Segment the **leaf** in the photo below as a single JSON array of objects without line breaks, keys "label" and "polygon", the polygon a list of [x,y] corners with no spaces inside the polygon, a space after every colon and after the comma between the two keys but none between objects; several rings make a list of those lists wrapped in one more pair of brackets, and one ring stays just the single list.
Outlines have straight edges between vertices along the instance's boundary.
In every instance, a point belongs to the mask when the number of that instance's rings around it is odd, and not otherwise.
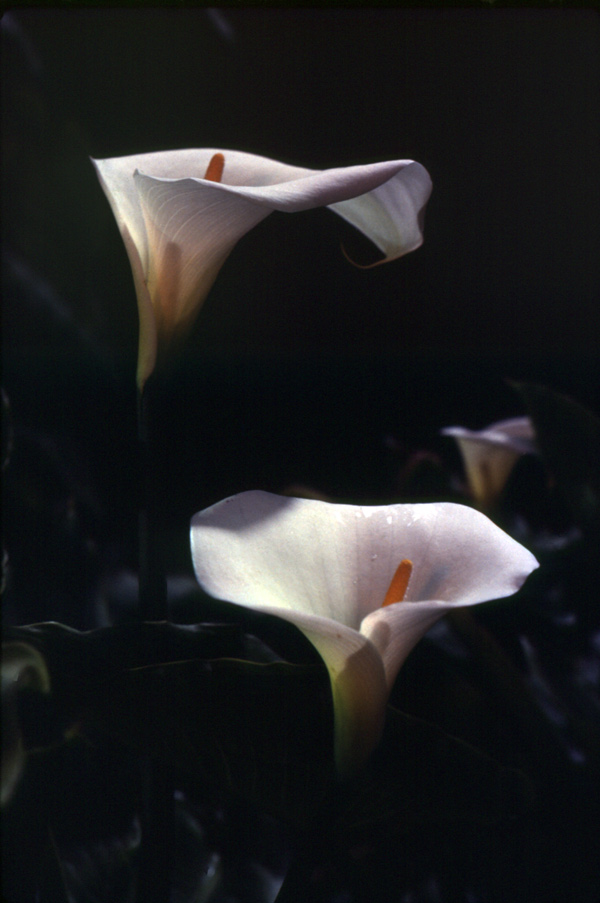
[{"label": "leaf", "polygon": [[542,458],[569,506],[574,517],[583,526],[597,525],[600,514],[600,419],[578,402],[541,385],[513,382],[513,386],[521,395],[534,425],[538,444]]},{"label": "leaf", "polygon": [[333,714],[328,680],[321,667],[274,663],[265,665],[230,659],[190,661],[130,673],[124,683],[128,711],[121,720],[147,706],[160,723],[159,736],[146,715],[135,721],[135,737],[145,745],[154,742],[157,750],[180,768],[251,802],[275,817],[296,822],[310,816],[333,777]]},{"label": "leaf", "polygon": [[132,895],[118,890],[134,880],[138,862],[136,855],[140,832],[136,809],[138,779],[135,758],[121,746],[109,741],[92,744],[79,737],[30,756],[27,767],[13,799],[2,812],[3,823],[2,842],[2,900],[8,903],[28,903],[38,899],[40,903],[132,900]]},{"label": "leaf", "polygon": [[528,802],[529,788],[526,778],[432,725],[388,707],[384,738],[363,772],[346,784],[335,782],[333,756],[333,714],[329,680],[324,666],[277,661],[266,664],[216,654],[240,645],[230,625],[198,625],[192,628],[160,623],[107,628],[84,634],[54,623],[10,630],[11,636],[36,646],[44,655],[51,677],[54,703],[65,725],[77,721],[92,738],[98,729],[143,754],[150,753],[200,783],[204,798],[225,793],[243,798],[272,816],[295,826],[307,826],[317,818],[337,820],[334,834],[342,839],[381,823],[400,831],[412,823],[463,820],[490,822],[520,813]]},{"label": "leaf", "polygon": [[50,672],[54,705],[64,727],[78,722],[83,733],[101,730],[143,754],[149,753],[201,782],[203,787],[243,797],[274,817],[302,824],[312,813],[333,779],[333,711],[328,673],[322,664],[292,664],[280,661],[265,664],[232,657],[243,646],[232,625],[200,625],[182,627],[164,623],[117,627],[82,633],[55,623],[13,629],[10,635],[36,646],[43,654]]}]

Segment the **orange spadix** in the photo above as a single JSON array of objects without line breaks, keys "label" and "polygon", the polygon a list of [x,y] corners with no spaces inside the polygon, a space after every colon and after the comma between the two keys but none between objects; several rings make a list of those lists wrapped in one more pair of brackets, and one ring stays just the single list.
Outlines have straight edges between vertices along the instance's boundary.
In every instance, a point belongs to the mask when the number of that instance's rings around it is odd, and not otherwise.
[{"label": "orange spadix", "polygon": [[403,559],[400,563],[393,577],[382,604],[383,607],[399,602],[403,601],[412,572],[413,566],[411,561],[407,559]]},{"label": "orange spadix", "polygon": [[221,153],[215,153],[212,157],[208,165],[204,178],[209,181],[220,182],[222,178],[225,161],[224,155]]}]

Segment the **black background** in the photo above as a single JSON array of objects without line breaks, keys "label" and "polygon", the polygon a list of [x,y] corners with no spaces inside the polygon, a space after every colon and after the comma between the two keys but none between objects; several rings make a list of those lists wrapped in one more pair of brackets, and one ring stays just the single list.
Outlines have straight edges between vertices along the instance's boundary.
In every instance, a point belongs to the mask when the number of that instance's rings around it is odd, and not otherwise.
[{"label": "black background", "polygon": [[[364,271],[351,266],[341,252],[341,243],[357,261],[372,261],[376,255],[337,217],[322,209],[294,216],[275,213],[241,241],[225,264],[180,358],[163,415],[165,512],[177,537],[177,566],[189,570],[186,533],[193,511],[236,491],[303,484],[335,498],[402,500],[395,475],[412,449],[455,454],[438,429],[456,423],[474,428],[523,411],[507,379],[539,381],[598,408],[599,265],[598,94],[600,66],[598,15],[590,10],[489,8],[464,10],[100,9],[16,9],[4,16],[2,62],[4,377],[20,449],[11,466],[16,481],[29,440],[35,461],[23,493],[48,494],[47,468],[61,471],[63,482],[86,486],[88,526],[121,546],[114,554],[127,560],[135,555],[135,384],[137,312],[129,265],[119,233],[88,158],[191,146],[233,147],[316,168],[381,159],[416,158],[429,169],[434,186],[426,217],[424,246],[396,263]],[[32,505],[30,526],[15,533],[12,545],[26,544],[28,561],[47,557],[47,539]]]},{"label": "black background", "polygon": [[[596,408],[598,391],[599,183],[597,171],[599,62],[598,17],[590,10],[485,8],[464,10],[372,9],[16,9],[4,16],[2,61],[4,381],[17,431],[39,446],[29,493],[48,493],[47,467],[60,469],[65,482],[85,483],[90,532],[104,530],[126,560],[135,554],[135,384],[137,312],[128,260],[113,218],[88,158],[198,145],[241,149],[303,165],[325,167],[382,159],[415,158],[429,168],[434,186],[426,217],[424,246],[401,261],[365,271],[348,264],[341,243],[357,261],[372,261],[376,254],[337,217],[322,209],[294,216],[275,213],[241,241],[225,264],[189,338],[167,397],[163,419],[166,515],[171,517],[179,567],[189,569],[186,534],[193,511],[236,491],[304,484],[335,498],[399,500],[396,473],[407,453],[419,447],[455,454],[438,429],[456,423],[474,428],[523,411],[506,378],[539,381]],[[12,540],[26,545],[28,561],[46,557],[47,540],[32,508],[32,524]],[[12,456],[15,479],[26,452],[22,437],[20,455]]]}]

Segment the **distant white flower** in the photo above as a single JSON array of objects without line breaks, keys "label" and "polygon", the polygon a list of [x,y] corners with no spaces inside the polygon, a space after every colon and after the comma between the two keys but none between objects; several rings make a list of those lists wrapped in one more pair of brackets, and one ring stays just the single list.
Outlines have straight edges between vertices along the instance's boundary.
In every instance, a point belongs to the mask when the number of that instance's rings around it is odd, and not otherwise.
[{"label": "distant white flower", "polygon": [[499,497],[518,458],[524,454],[536,452],[535,434],[532,422],[528,417],[521,417],[492,424],[481,431],[473,431],[460,427],[449,427],[442,430],[442,434],[456,439],[462,456],[469,487],[474,498],[483,507],[489,506]]},{"label": "distant white flower", "polygon": [[238,151],[207,149],[194,149],[151,153],[92,161],[116,218],[132,267],[139,311],[140,331],[137,380],[141,388],[155,366],[159,339],[166,344],[189,328],[224,262],[239,239],[273,211],[296,212],[326,205],[365,234],[390,261],[417,248],[421,244],[424,209],[432,188],[428,172],[415,161],[400,160],[318,171],[289,165],[270,159]]},{"label": "distant white flower", "polygon": [[329,670],[335,710],[335,755],[339,773],[344,777],[362,765],[380,740],[388,696],[399,669],[414,645],[447,610],[514,594],[538,564],[535,558],[482,514],[469,507],[448,503],[363,507],[284,497],[254,490],[233,496],[193,516],[191,528],[192,557],[199,585],[215,597],[278,616],[296,625],[315,646]]}]

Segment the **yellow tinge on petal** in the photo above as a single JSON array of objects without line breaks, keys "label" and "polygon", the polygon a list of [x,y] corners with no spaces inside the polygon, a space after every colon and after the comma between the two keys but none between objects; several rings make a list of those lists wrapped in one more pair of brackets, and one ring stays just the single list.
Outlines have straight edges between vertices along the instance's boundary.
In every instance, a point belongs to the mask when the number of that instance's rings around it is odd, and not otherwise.
[{"label": "yellow tinge on petal", "polygon": [[278,614],[298,627],[320,654],[329,673],[334,709],[334,754],[337,773],[340,778],[348,778],[363,765],[379,742],[383,729],[388,691],[382,658],[373,643],[357,631],[326,619],[307,616],[299,617],[295,613],[280,611]]}]

